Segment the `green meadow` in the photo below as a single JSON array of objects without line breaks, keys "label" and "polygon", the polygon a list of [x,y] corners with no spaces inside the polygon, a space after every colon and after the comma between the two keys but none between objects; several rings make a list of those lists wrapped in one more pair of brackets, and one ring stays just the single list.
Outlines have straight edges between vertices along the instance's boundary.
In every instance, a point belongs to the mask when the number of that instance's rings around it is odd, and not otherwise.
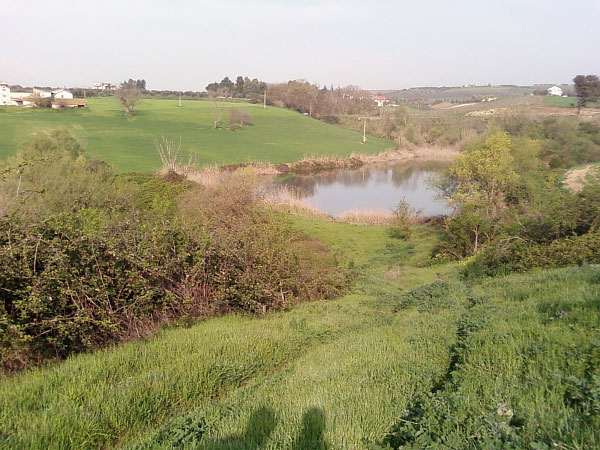
[{"label": "green meadow", "polygon": [[469,283],[461,280],[457,263],[429,266],[424,264],[437,238],[435,232],[423,226],[415,228],[411,242],[391,238],[386,227],[364,226],[291,218],[295,227],[325,242],[344,264],[355,269],[360,278],[349,294],[334,301],[303,303],[290,310],[257,317],[230,315],[188,326],[166,329],[152,338],[70,358],[62,363],[11,376],[0,381],[0,448],[24,448],[241,449],[382,449],[386,448],[503,449],[591,449],[600,446],[597,385],[600,356],[600,266],[542,271]]},{"label": "green meadow", "polygon": [[[213,104],[208,101],[183,101],[180,108],[177,100],[143,99],[136,108],[133,117],[126,117],[121,106],[114,98],[93,98],[88,100],[88,107],[81,110],[58,110],[0,107],[0,158],[5,158],[17,152],[19,144],[36,133],[58,129],[68,130],[84,144],[88,153],[111,164],[117,170],[123,172],[153,172],[161,167],[160,159],[154,148],[154,139],[164,136],[176,142],[181,138],[184,163],[189,152],[195,154],[197,164],[229,164],[253,161],[275,163],[292,162],[307,156],[348,156],[354,152],[373,154],[394,146],[392,142],[373,137],[363,146],[360,134],[328,124],[289,110],[246,103],[218,103],[223,127],[219,129],[213,129]],[[226,129],[231,108],[239,108],[251,116],[253,124],[233,131]]]}]

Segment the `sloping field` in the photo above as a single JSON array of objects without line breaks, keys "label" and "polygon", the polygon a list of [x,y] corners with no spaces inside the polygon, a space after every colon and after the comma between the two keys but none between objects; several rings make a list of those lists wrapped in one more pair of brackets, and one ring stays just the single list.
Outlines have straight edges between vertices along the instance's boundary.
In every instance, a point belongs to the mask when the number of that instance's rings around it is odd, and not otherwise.
[{"label": "sloping field", "polygon": [[302,304],[292,310],[255,318],[234,315],[208,320],[192,327],[167,330],[155,338],[71,358],[60,364],[0,380],[0,448],[108,448],[166,449],[181,448],[216,449],[329,449],[438,448],[469,449],[532,448],[591,449],[600,446],[600,413],[597,382],[600,376],[599,318],[600,267],[587,267],[538,272],[469,284],[458,279],[456,264],[421,267],[436,238],[424,226],[415,231],[412,243],[391,239],[384,227],[367,227],[294,219],[296,226],[328,243],[344,262],[355,267],[361,276],[353,292],[340,300]]},{"label": "sloping field", "polygon": [[[251,161],[278,163],[296,161],[305,156],[322,155],[348,156],[354,152],[373,154],[394,146],[392,142],[372,137],[363,145],[359,134],[284,109],[269,107],[264,111],[262,105],[238,104],[225,102],[219,105],[223,128],[216,130],[212,128],[214,109],[209,101],[185,101],[180,109],[176,100],[145,99],[138,106],[133,117],[129,118],[124,115],[118,102],[112,98],[93,98],[88,101],[88,107],[81,110],[56,110],[26,109],[14,107],[0,107],[0,159],[15,154],[20,143],[37,132],[64,129],[68,130],[85,143],[88,152],[112,165],[119,171],[151,172],[160,168],[160,160],[154,148],[153,140],[162,136],[178,141],[180,137],[185,153],[183,160],[187,161],[187,152],[196,153],[198,164],[217,163],[239,163]],[[239,108],[251,116],[253,124],[234,131],[226,129],[231,108]]]}]

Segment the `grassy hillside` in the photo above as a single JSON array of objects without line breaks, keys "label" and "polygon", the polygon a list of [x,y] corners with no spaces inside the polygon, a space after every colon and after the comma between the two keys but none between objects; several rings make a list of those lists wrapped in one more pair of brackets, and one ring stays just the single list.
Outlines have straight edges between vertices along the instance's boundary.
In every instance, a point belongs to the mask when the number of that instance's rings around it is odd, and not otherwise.
[{"label": "grassy hillside", "polygon": [[411,101],[419,100],[432,102],[439,101],[460,100],[464,101],[476,97],[496,97],[500,98],[509,97],[518,97],[528,95],[535,89],[531,87],[515,86],[478,86],[476,87],[428,87],[414,88],[396,91],[386,91],[385,96],[394,100]]},{"label": "grassy hillside", "polygon": [[323,240],[337,252],[340,259],[357,270],[361,277],[352,294],[334,301],[303,304],[290,311],[255,318],[233,315],[162,332],[158,337],[76,357],[58,365],[0,380],[0,448],[95,448],[114,445],[127,448],[280,449],[346,449],[394,447],[425,448],[434,443],[446,445],[438,448],[597,448],[600,443],[599,403],[596,387],[599,368],[598,333],[600,286],[600,267],[563,269],[494,279],[468,286],[459,279],[457,264],[422,267],[437,237],[424,227],[417,228],[412,243],[391,239],[384,227],[360,227],[344,224],[294,219],[295,226]]},{"label": "grassy hillside", "polygon": [[153,139],[163,136],[178,141],[180,136],[184,150],[196,153],[198,164],[215,163],[237,163],[251,161],[278,163],[296,161],[307,155],[330,155],[347,156],[354,152],[375,153],[393,146],[391,142],[373,137],[363,146],[359,134],[327,124],[288,110],[270,107],[263,111],[262,105],[222,103],[222,120],[226,128],[230,109],[234,107],[245,110],[252,117],[253,125],[232,132],[225,128],[216,130],[212,129],[213,114],[210,101],[184,101],[181,109],[175,100],[144,99],[137,108],[134,117],[126,117],[117,101],[112,98],[93,98],[88,101],[88,109],[64,111],[0,107],[0,159],[16,153],[19,143],[37,132],[58,129],[67,129],[85,143],[89,153],[111,164],[119,171],[153,172],[160,167],[160,160],[153,147]]}]

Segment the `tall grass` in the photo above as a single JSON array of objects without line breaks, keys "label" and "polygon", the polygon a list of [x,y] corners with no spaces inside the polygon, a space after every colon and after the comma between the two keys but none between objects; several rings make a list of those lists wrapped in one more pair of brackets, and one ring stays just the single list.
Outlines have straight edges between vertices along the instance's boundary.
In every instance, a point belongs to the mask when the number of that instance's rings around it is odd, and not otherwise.
[{"label": "tall grass", "polygon": [[97,448],[102,447],[244,449],[316,448],[320,449],[405,448],[529,448],[598,449],[600,428],[593,395],[594,377],[599,375],[598,335],[600,287],[600,267],[571,268],[504,277],[467,285],[457,279],[457,264],[428,266],[427,258],[437,237],[425,226],[415,227],[410,243],[390,238],[385,227],[360,226],[295,217],[289,218],[296,227],[327,243],[339,259],[362,275],[353,293],[335,301],[302,304],[289,311],[272,313],[256,319],[235,314],[188,327],[164,330],[156,338],[74,357],[63,363],[0,380],[0,448]]}]

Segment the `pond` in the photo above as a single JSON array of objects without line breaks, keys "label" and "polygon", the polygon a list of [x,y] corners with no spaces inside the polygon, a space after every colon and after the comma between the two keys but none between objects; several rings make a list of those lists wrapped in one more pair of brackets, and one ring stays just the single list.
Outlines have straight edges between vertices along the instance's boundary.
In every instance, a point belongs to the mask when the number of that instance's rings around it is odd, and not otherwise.
[{"label": "pond", "polygon": [[423,216],[442,215],[450,215],[452,210],[445,201],[437,198],[435,190],[429,185],[428,180],[445,169],[447,165],[443,163],[431,162],[403,162],[383,165],[365,166],[359,169],[330,172],[307,176],[288,176],[280,178],[277,183],[285,186],[307,205],[319,211],[335,216],[351,210],[356,211],[390,211],[404,198],[412,207],[420,209]]}]

